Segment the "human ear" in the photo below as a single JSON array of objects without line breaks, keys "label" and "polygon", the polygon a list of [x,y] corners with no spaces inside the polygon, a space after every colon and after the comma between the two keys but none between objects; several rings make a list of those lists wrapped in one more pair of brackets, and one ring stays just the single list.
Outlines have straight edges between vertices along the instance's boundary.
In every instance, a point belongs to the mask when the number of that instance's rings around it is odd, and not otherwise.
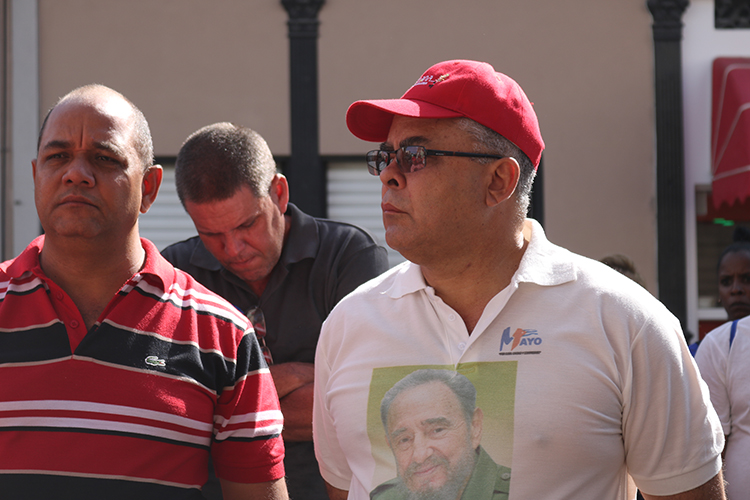
[{"label": "human ear", "polygon": [[510,198],[514,193],[518,183],[520,175],[520,167],[516,159],[509,157],[504,157],[492,163],[491,178],[487,188],[486,197],[486,202],[488,206],[494,206]]},{"label": "human ear", "polygon": [[140,213],[146,213],[154,202],[157,196],[162,181],[163,173],[163,168],[159,165],[154,165],[148,168],[142,179],[142,196],[141,200]]},{"label": "human ear", "polygon": [[289,188],[287,180],[282,174],[276,174],[272,181],[270,191],[274,204],[279,208],[281,215],[286,212],[289,199]]},{"label": "human ear", "polygon": [[471,433],[472,447],[475,449],[480,445],[482,432],[483,418],[483,411],[479,408],[475,408],[472,419],[471,428]]}]

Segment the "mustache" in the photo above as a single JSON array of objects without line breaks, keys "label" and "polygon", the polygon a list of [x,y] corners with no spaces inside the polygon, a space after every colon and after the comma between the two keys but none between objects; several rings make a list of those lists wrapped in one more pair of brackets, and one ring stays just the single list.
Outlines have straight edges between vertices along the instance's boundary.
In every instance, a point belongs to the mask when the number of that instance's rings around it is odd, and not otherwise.
[{"label": "mustache", "polygon": [[98,199],[96,197],[92,197],[90,193],[82,191],[78,189],[73,189],[71,190],[59,195],[57,198],[57,202],[60,203],[75,202],[82,203],[88,203],[94,205],[98,204]]},{"label": "mustache", "polygon": [[410,478],[417,472],[421,469],[433,467],[438,466],[445,466],[446,468],[450,465],[446,458],[432,455],[424,461],[419,463],[413,462],[404,470],[403,474],[404,478]]}]

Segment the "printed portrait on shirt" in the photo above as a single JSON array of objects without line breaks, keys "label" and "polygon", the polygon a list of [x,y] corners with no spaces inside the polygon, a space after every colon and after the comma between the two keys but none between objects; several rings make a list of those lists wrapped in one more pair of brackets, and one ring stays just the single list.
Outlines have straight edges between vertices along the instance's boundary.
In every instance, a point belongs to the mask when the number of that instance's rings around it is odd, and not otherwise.
[{"label": "printed portrait on shirt", "polygon": [[416,366],[381,368],[373,371],[368,406],[368,431],[376,466],[373,484],[378,485],[369,493],[372,500],[455,500],[470,498],[478,500],[507,498],[511,470],[516,362],[464,363],[458,366]]}]

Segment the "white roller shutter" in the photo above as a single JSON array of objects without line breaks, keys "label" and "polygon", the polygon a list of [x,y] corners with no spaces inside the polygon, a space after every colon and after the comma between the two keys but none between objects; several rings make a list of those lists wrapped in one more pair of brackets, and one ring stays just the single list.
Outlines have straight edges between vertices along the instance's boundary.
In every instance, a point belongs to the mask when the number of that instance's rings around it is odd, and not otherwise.
[{"label": "white roller shutter", "polygon": [[170,244],[197,235],[194,225],[182,206],[177,195],[174,180],[174,165],[163,165],[164,171],[161,188],[153,205],[147,213],[141,215],[139,224],[140,228],[140,235],[150,240],[161,250]]},{"label": "white roller shutter", "polygon": [[[386,246],[380,206],[380,180],[368,173],[363,161],[355,162],[330,162],[327,171],[328,193],[328,214],[330,219],[350,223],[366,229],[379,243],[387,248],[390,266],[395,265],[405,260],[400,254]],[[161,250],[170,244],[197,235],[194,225],[179,201],[174,183],[174,165],[164,165],[164,174],[161,188],[155,202],[147,214],[140,216],[140,235],[152,241]],[[293,202],[294,196],[293,192],[291,196]]]},{"label": "white roller shutter", "polygon": [[350,223],[366,229],[376,240],[380,244],[388,248],[389,264],[393,266],[405,260],[400,254],[386,245],[380,205],[381,201],[381,183],[379,179],[369,174],[363,160],[355,162],[330,162],[327,171],[328,195],[328,215],[330,219]]}]

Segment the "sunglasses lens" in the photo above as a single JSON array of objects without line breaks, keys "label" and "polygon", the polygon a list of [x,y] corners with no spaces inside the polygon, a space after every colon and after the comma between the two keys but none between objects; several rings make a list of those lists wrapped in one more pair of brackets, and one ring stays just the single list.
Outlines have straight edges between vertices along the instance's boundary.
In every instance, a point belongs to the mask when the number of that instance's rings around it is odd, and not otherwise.
[{"label": "sunglasses lens", "polygon": [[401,155],[400,162],[399,162],[403,171],[411,173],[421,170],[425,167],[426,150],[421,146],[408,146],[406,147],[402,147],[399,152]]},{"label": "sunglasses lens", "polygon": [[381,172],[390,164],[391,160],[391,151],[379,151],[379,155],[378,168],[379,172]]},{"label": "sunglasses lens", "polygon": [[374,150],[367,153],[366,158],[369,172],[375,176],[379,176],[380,172],[386,168],[390,162],[390,152],[388,151]]},{"label": "sunglasses lens", "polygon": [[420,146],[406,146],[394,151],[373,150],[367,153],[366,158],[369,172],[373,175],[378,176],[389,165],[392,160],[392,156],[395,152],[397,163],[402,172],[407,173],[417,172],[425,167],[426,151],[424,147]]},{"label": "sunglasses lens", "polygon": [[411,171],[411,161],[412,155],[410,151],[411,147],[403,147],[398,150],[396,154],[397,162],[402,172],[406,173]]},{"label": "sunglasses lens", "polygon": [[379,161],[380,151],[374,150],[367,153],[366,158],[368,170],[371,174],[376,176],[379,175],[378,165]]}]

